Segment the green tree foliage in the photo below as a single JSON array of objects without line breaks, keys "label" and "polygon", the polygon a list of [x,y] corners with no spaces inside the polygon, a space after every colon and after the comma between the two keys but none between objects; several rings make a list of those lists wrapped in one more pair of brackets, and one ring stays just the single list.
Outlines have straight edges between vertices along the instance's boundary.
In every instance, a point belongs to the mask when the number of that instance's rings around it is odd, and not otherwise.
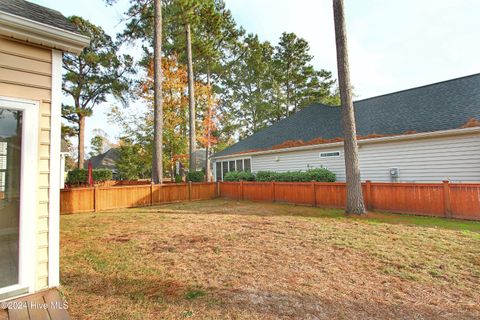
[{"label": "green tree foliage", "polygon": [[250,35],[245,38],[243,47],[237,53],[241,58],[236,61],[231,62],[230,68],[231,76],[224,79],[223,85],[226,89],[228,97],[224,102],[229,113],[234,115],[238,120],[237,124],[242,136],[247,136],[265,127],[268,123],[269,114],[271,113],[271,106],[269,97],[272,93],[270,77],[272,70],[272,63],[273,47],[267,42],[260,42],[258,36]]},{"label": "green tree foliage", "polygon": [[[229,10],[226,9],[224,0],[163,0],[163,56],[167,59],[175,58],[181,66],[187,66],[186,33],[186,24],[190,25],[194,76],[195,83],[202,83],[212,87],[213,100],[218,101],[219,124],[214,136],[218,142],[213,151],[218,151],[234,142],[235,137],[243,138],[294,113],[309,104],[316,102],[337,105],[339,100],[335,81],[329,71],[312,67],[312,57],[308,43],[292,33],[283,33],[277,45],[260,41],[256,35],[245,35],[245,31],[236,24]],[[131,0],[129,8],[125,14],[126,28],[120,37],[128,41],[141,44],[145,50],[141,65],[148,69],[153,55],[153,0]],[[197,86],[195,86],[195,117],[197,125],[204,121],[205,115],[209,115],[207,99],[198,96]],[[104,0],[110,5],[118,0]],[[188,124],[183,134],[189,135]],[[179,105],[179,109],[183,109],[183,105]]]},{"label": "green tree foliage", "polygon": [[92,150],[90,153],[90,157],[96,156],[101,154],[103,151],[104,142],[104,138],[102,136],[96,135],[91,139],[90,144]]},{"label": "green tree foliage", "polygon": [[273,61],[274,65],[274,74],[281,90],[281,109],[277,111],[276,116],[278,120],[285,116],[289,116],[290,113],[295,113],[300,108],[315,102],[320,102],[331,95],[332,87],[335,82],[332,78],[332,73],[325,70],[315,70],[310,63],[313,58],[310,54],[310,48],[308,42],[302,38],[298,38],[294,33],[288,33],[284,32],[281,37],[279,42],[276,47]]},{"label": "green tree foliage", "polygon": [[141,143],[134,143],[129,139],[122,139],[120,148],[119,149],[119,157],[116,162],[117,169],[119,178],[123,180],[129,180],[146,179],[151,177],[152,150],[150,143],[150,148],[145,148]]},{"label": "green tree foliage", "polygon": [[[213,100],[220,101],[219,110],[225,111],[219,98],[224,89],[220,87],[222,78],[228,75],[228,70],[224,67],[232,57],[231,52],[234,48],[241,46],[240,37],[244,32],[242,28],[238,28],[230,12],[226,8],[223,0],[163,0],[163,44],[162,48],[164,57],[177,59],[182,66],[187,64],[185,29],[186,21],[190,24],[192,40],[193,62],[195,73],[195,82],[202,82],[213,85]],[[141,44],[144,50],[144,55],[140,64],[148,70],[153,54],[153,2],[149,0],[131,0],[129,8],[125,14],[126,28],[120,36],[122,40]],[[230,124],[232,116],[225,112],[223,116],[222,123],[215,134],[218,141],[218,146],[223,147],[234,142],[231,138],[237,126]],[[195,117],[199,122],[203,121],[207,111],[208,105],[205,100],[195,97],[196,110]],[[118,0],[106,0],[107,5],[114,5]],[[214,151],[220,147],[213,147]]]},{"label": "green tree foliage", "polygon": [[73,16],[68,19],[85,35],[90,37],[91,41],[90,46],[84,49],[80,55],[64,54],[63,65],[65,72],[63,78],[63,92],[72,99],[73,104],[62,106],[62,116],[68,120],[78,125],[78,168],[83,168],[84,158],[84,141],[85,119],[92,115],[94,108],[101,103],[106,101],[109,94],[125,102],[130,84],[128,74],[133,72],[131,56],[117,54],[118,45],[99,27],[80,17]]},{"label": "green tree foliage", "polygon": [[195,172],[191,172],[187,173],[187,181],[194,182],[203,182],[205,178],[205,174],[201,171],[193,171]]},{"label": "green tree foliage", "polygon": [[310,104],[316,102],[338,105],[338,95],[334,88],[335,84],[331,73],[325,70],[316,70],[311,64],[312,57],[309,52],[309,45],[304,39],[298,38],[294,33],[284,33],[280,39],[279,44],[274,47],[268,42],[260,42],[256,35],[248,35],[243,40],[243,45],[232,51],[236,58],[231,60],[225,67],[230,73],[222,79],[222,94],[223,111],[230,116],[229,120],[231,125],[240,132],[240,137],[245,137],[275,122],[280,120]]},{"label": "green tree foliage", "polygon": [[66,152],[68,153],[65,158],[65,170],[68,171],[73,169],[76,167],[75,158],[73,155],[75,150],[72,147],[72,143],[69,139],[76,136],[78,136],[78,130],[75,128],[71,126],[66,125],[62,123],[61,128],[61,150],[62,152]]}]

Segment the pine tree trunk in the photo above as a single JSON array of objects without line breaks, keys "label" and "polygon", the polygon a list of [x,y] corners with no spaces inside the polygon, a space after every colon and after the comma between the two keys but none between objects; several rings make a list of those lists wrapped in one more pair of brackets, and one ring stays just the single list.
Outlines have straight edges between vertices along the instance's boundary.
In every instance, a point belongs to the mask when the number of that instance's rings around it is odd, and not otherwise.
[{"label": "pine tree trunk", "polygon": [[78,169],[82,169],[84,168],[85,152],[85,121],[86,117],[82,115],[79,115],[79,120],[78,125],[79,123],[78,140],[78,158],[77,167]]},{"label": "pine tree trunk", "polygon": [[161,0],[155,0],[155,15],[154,46],[154,142],[152,168],[152,177],[153,183],[157,184],[162,183],[163,177],[163,121],[162,88],[162,65],[161,61],[162,39],[162,15]]},{"label": "pine tree trunk", "polygon": [[208,119],[207,124],[207,141],[205,153],[206,159],[205,171],[206,175],[205,179],[208,183],[210,181],[211,171],[210,164],[210,160],[209,156],[211,139],[211,124],[212,118],[211,120],[212,114],[212,91],[209,68],[208,67],[207,76],[208,93],[209,97],[208,99],[207,114]]},{"label": "pine tree trunk", "polygon": [[347,44],[346,27],[344,17],[344,9],[343,0],[333,0],[333,4],[335,28],[337,55],[337,63],[342,109],[342,115],[344,131],[344,146],[346,179],[346,192],[347,198],[346,213],[362,214],[366,212],[363,199],[358,158],[358,148],[356,136],[356,128],[351,88]]},{"label": "pine tree trunk", "polygon": [[193,172],[196,171],[196,161],[195,157],[196,143],[196,114],[195,110],[194,89],[194,82],[193,67],[192,56],[191,35],[190,24],[188,23],[185,25],[186,35],[187,62],[188,72],[188,83],[189,105],[189,172]]}]

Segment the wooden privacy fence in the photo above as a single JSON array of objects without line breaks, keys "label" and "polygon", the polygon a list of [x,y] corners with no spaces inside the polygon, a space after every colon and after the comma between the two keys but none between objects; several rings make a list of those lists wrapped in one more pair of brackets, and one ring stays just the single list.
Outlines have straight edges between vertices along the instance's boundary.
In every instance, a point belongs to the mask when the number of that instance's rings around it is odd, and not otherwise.
[{"label": "wooden privacy fence", "polygon": [[110,187],[80,188],[66,189],[61,190],[60,203],[60,214],[87,212],[92,212],[115,209],[145,206],[182,201],[204,200],[211,199],[218,197],[218,187],[217,183],[181,183],[183,184],[141,185]]},{"label": "wooden privacy fence", "polygon": [[[450,183],[446,180],[442,183],[380,183],[367,181],[362,184],[365,203],[369,210],[374,210],[432,216],[476,220],[480,220],[480,184],[464,183]],[[274,201],[323,207],[345,208],[346,192],[345,183],[295,182],[222,182],[220,186],[220,196],[228,199],[262,201]]]}]

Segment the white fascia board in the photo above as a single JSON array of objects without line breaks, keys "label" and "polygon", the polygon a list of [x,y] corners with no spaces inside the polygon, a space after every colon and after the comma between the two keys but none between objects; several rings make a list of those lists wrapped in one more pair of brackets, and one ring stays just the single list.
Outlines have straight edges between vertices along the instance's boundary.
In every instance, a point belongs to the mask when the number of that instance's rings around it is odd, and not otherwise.
[{"label": "white fascia board", "polygon": [[[362,139],[357,141],[359,146],[366,144],[380,143],[384,143],[396,141],[415,140],[420,139],[435,138],[439,137],[460,135],[476,133],[480,133],[480,127],[474,127],[470,128],[467,128],[448,130],[411,134],[407,134],[383,137],[378,138]],[[216,157],[212,157],[213,160],[229,159],[235,157],[246,157],[255,155],[272,154],[278,153],[299,151],[315,149],[323,149],[343,146],[343,142],[333,142],[335,143],[316,144],[303,146],[260,151],[240,153],[235,153],[223,156]]]},{"label": "white fascia board", "polygon": [[76,54],[79,54],[85,47],[89,45],[90,41],[88,37],[69,31],[65,30],[19,16],[4,12],[0,12],[0,34],[9,37],[52,48]]}]

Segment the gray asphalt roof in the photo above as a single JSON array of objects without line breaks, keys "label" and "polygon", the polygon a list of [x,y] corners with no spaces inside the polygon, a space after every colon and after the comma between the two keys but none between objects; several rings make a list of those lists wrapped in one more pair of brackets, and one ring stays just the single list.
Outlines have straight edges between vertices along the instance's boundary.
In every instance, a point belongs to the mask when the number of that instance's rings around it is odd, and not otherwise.
[{"label": "gray asphalt roof", "polygon": [[[364,136],[371,134],[387,135],[392,134],[400,134],[410,131],[419,133],[461,128],[472,118],[480,120],[480,73],[464,77],[370,98],[354,102],[357,130],[357,135]],[[222,156],[254,150],[267,150],[288,140],[302,140],[306,142],[316,138],[330,139],[342,137],[341,111],[340,107],[318,104],[307,107],[286,119],[282,120],[215,154],[214,157]]]},{"label": "gray asphalt roof", "polygon": [[45,24],[65,30],[80,34],[80,33],[74,25],[70,23],[66,17],[58,11],[41,6],[27,1],[21,0],[0,0],[0,11],[12,14]]},{"label": "gray asphalt roof", "polygon": [[[120,154],[119,153],[119,149],[117,148],[112,148],[101,154],[100,155],[94,156],[89,159],[92,163],[92,168],[96,169],[103,168],[112,170],[116,170],[116,162],[119,158]],[[84,165],[85,168],[88,168],[88,161],[86,161]]]}]

